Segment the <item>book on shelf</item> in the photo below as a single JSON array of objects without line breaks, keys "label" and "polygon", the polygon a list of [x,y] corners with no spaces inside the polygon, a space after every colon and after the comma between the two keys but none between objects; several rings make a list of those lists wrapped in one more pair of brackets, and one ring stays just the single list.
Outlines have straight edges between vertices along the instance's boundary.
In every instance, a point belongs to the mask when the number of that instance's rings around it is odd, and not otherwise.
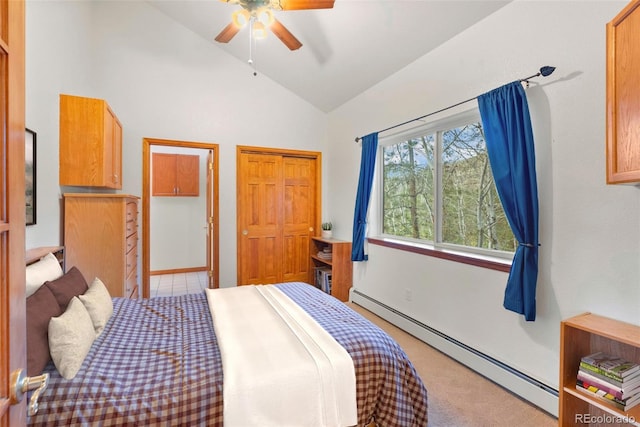
[{"label": "book on shelf", "polygon": [[316,269],[315,286],[325,292],[331,295],[331,279],[332,273],[331,269],[321,267]]},{"label": "book on shelf", "polygon": [[316,254],[319,259],[327,260],[331,260],[332,258],[332,254],[333,253],[329,252],[320,251]]},{"label": "book on shelf", "polygon": [[606,376],[621,382],[624,382],[625,378],[640,375],[640,364],[603,352],[598,352],[582,357],[580,365],[586,369],[600,373]]},{"label": "book on shelf", "polygon": [[622,381],[615,379],[610,375],[605,375],[595,371],[586,368],[581,365],[579,369],[580,369],[596,377],[604,380],[613,385],[617,387],[627,387],[632,385],[636,385],[640,383],[640,375],[636,376],[627,377]]},{"label": "book on shelf", "polygon": [[637,381],[633,381],[629,383],[625,383],[624,385],[618,385],[614,384],[609,380],[605,378],[600,378],[594,375],[590,372],[582,369],[578,369],[577,380],[582,381],[583,385],[592,385],[620,399],[625,399],[634,395],[640,393],[640,377],[637,377]]},{"label": "book on shelf", "polygon": [[617,398],[613,395],[597,388],[596,386],[584,384],[581,380],[577,380],[576,385],[576,389],[601,401],[604,401],[622,411],[626,411],[639,404],[640,402],[640,393],[623,400]]}]

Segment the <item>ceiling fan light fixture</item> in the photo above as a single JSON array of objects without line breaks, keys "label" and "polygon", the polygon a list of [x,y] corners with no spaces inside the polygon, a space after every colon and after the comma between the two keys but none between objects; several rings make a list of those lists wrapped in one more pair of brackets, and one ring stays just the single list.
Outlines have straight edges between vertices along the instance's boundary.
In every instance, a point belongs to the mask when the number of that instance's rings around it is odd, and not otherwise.
[{"label": "ceiling fan light fixture", "polygon": [[240,9],[233,12],[232,17],[232,21],[238,28],[242,28],[247,25],[247,24],[250,20],[250,15],[248,11],[244,9]]},{"label": "ceiling fan light fixture", "polygon": [[254,39],[262,39],[266,38],[267,34],[265,25],[260,21],[255,19],[252,25],[252,32]]},{"label": "ceiling fan light fixture", "polygon": [[274,22],[274,17],[273,12],[269,9],[263,9],[257,13],[257,20],[263,24],[263,25],[268,27],[269,26]]}]

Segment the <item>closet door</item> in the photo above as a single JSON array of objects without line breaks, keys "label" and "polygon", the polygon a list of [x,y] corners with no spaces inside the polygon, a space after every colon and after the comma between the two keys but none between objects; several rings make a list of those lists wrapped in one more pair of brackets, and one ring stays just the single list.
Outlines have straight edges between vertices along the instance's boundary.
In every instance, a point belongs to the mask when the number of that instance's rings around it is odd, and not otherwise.
[{"label": "closet door", "polygon": [[310,264],[309,259],[310,237],[314,235],[315,199],[316,188],[315,183],[316,167],[314,159],[287,157],[283,157],[283,222],[282,226],[283,234],[283,276],[282,281],[287,282],[297,281],[308,282]]},{"label": "closet door", "polygon": [[282,157],[275,155],[253,154],[242,154],[240,160],[240,168],[238,172],[238,224],[239,228],[238,245],[238,285],[274,283],[281,281],[282,277],[282,218],[283,204]]},{"label": "closet door", "polygon": [[308,281],[310,264],[309,255],[310,237],[315,235],[318,220],[319,194],[318,177],[320,153],[301,152],[286,150],[261,150],[250,147],[238,147],[238,197],[237,201],[238,233],[238,285],[266,284],[295,281]]}]

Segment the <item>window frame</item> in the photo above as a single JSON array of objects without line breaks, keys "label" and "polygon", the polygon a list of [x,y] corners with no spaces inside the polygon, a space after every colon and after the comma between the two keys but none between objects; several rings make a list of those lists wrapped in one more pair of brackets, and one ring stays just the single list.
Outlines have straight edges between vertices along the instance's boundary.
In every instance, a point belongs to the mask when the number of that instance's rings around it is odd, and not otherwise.
[{"label": "window frame", "polygon": [[[376,178],[375,183],[377,187],[375,203],[375,210],[377,218],[374,227],[375,236],[367,239],[369,243],[407,251],[506,272],[510,271],[513,258],[515,252],[493,250],[442,242],[443,200],[443,186],[442,132],[475,122],[481,122],[480,110],[476,107],[462,112],[415,126],[409,129],[379,138],[378,157],[376,164]],[[431,134],[435,135],[434,158],[435,156],[434,200],[436,207],[436,220],[434,224],[434,231],[435,241],[431,241],[387,234],[383,232],[384,214],[384,156],[383,151],[386,146],[402,143],[413,138],[419,138]]]}]

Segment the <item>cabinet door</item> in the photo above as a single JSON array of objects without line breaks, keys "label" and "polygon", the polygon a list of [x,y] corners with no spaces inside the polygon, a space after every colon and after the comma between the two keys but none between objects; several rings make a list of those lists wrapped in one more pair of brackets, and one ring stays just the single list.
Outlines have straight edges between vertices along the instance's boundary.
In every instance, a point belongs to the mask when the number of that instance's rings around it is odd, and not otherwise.
[{"label": "cabinet door", "polygon": [[640,76],[640,11],[640,0],[634,0],[617,15],[612,21],[607,24],[607,97],[606,102],[607,112],[606,116],[607,124],[607,183],[612,184],[619,183],[640,182],[640,87],[638,83]]},{"label": "cabinet door", "polygon": [[176,196],[199,196],[199,156],[193,155],[176,155]]},{"label": "cabinet door", "polygon": [[175,155],[162,153],[152,153],[152,196],[174,196],[176,189],[176,170]]},{"label": "cabinet door", "polygon": [[113,132],[111,150],[112,186],[116,189],[122,189],[122,126],[115,114],[109,109],[109,112],[112,118],[112,124]]}]

